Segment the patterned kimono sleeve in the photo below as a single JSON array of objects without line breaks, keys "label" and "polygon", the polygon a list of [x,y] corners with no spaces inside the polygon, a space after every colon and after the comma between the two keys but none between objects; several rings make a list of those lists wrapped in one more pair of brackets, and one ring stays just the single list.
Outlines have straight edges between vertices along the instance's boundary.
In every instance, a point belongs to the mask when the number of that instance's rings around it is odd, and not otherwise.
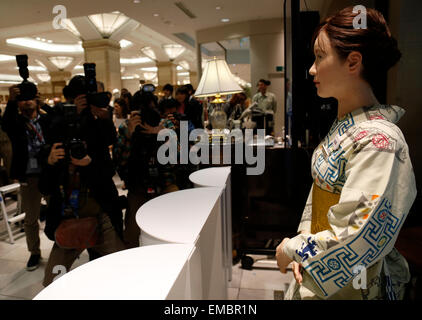
[{"label": "patterned kimono sleeve", "polygon": [[391,128],[382,130],[378,127],[364,139],[355,142],[346,166],[346,181],[342,190],[339,203],[329,209],[328,219],[331,229],[315,234],[302,234],[289,240],[284,247],[284,253],[303,266],[305,270],[315,282],[315,294],[324,298],[328,298],[347,285],[354,277],[361,267],[368,268],[378,262],[391,252],[404,221],[416,196],[416,188],[414,175],[408,152],[408,148],[401,133]]},{"label": "patterned kimono sleeve", "polygon": [[311,232],[312,212],[312,202],[313,184],[312,186],[308,196],[304,210],[302,214],[302,216],[297,232],[299,233],[303,232],[305,233],[309,233]]}]

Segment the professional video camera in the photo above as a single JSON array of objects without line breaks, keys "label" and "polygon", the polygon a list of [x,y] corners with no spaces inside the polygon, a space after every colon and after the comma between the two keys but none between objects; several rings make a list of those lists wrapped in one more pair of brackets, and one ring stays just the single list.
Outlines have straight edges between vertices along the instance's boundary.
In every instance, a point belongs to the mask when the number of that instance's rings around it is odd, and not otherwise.
[{"label": "professional video camera", "polygon": [[[137,111],[141,118],[143,124],[147,124],[153,127],[158,126],[161,120],[159,112],[156,108],[157,106],[157,98],[154,94],[155,90],[155,86],[151,84],[147,84],[142,87],[143,88],[134,94],[132,102],[133,102],[133,106],[132,111]],[[144,130],[139,126],[135,127],[135,132],[141,132]]]},{"label": "professional video camera", "polygon": [[35,98],[37,94],[37,88],[35,84],[26,80],[29,78],[28,63],[28,56],[26,55],[16,55],[16,59],[19,70],[19,73],[23,80],[18,86],[20,90],[20,94],[16,97],[17,101],[22,101],[31,100],[35,99]]}]

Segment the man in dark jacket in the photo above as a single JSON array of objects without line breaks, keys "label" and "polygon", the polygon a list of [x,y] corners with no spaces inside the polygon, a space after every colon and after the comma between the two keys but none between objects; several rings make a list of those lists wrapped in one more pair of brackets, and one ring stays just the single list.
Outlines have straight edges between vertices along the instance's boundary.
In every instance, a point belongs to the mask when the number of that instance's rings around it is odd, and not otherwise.
[{"label": "man in dark jacket", "polygon": [[27,264],[27,270],[30,271],[37,269],[41,257],[38,219],[40,214],[41,195],[38,186],[39,175],[41,171],[39,153],[42,147],[45,143],[45,136],[47,129],[47,118],[44,111],[40,109],[40,102],[37,96],[37,87],[32,83],[26,81],[20,84],[10,87],[9,92],[10,92],[9,99],[3,119],[2,124],[2,128],[8,135],[12,145],[13,154],[10,175],[11,179],[21,184],[21,191],[22,201],[21,208],[25,215],[24,225],[28,249],[31,254],[30,258]]},{"label": "man in dark jacket", "polygon": [[194,97],[194,93],[195,91],[192,85],[188,84],[184,86],[187,90],[189,95],[189,100],[185,113],[188,118],[193,124],[196,129],[204,128],[203,122],[202,119],[203,107],[201,103]]},{"label": "man in dark jacket", "polygon": [[[126,249],[112,223],[114,210],[118,207],[118,196],[112,178],[115,173],[108,147],[116,141],[116,131],[106,108],[100,108],[88,104],[85,94],[78,94],[72,97],[73,106],[57,105],[54,116],[51,120],[49,135],[46,140],[48,148],[48,156],[45,160],[41,175],[40,186],[42,193],[49,195],[50,199],[46,222],[45,232],[48,238],[54,240],[55,231],[66,215],[83,217],[97,217],[102,237],[93,249],[100,256]],[[63,265],[68,272],[74,261],[81,253],[80,249],[65,249],[54,243],[45,271],[44,286],[50,284],[55,277],[54,266]],[[85,81],[81,77],[74,81]],[[73,86],[72,79],[68,86]],[[71,145],[79,147],[75,149]],[[71,199],[76,199],[73,203]]]}]

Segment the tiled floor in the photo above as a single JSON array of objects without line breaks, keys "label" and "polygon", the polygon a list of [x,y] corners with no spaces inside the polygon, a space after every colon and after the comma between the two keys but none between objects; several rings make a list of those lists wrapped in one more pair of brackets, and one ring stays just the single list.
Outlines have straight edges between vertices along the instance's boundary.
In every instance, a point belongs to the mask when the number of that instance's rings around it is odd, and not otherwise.
[{"label": "tiled floor", "polygon": [[[43,289],[42,282],[44,274],[44,270],[53,242],[46,237],[43,231],[44,223],[40,223],[40,232],[42,259],[40,266],[37,270],[30,272],[26,271],[25,268],[29,255],[27,248],[25,234],[18,231],[18,236],[14,245],[10,244],[7,234],[0,238],[0,300],[25,299],[32,299]],[[291,271],[284,275],[276,269],[275,264],[270,261],[269,265],[262,264],[273,268],[256,268],[250,271],[241,269],[240,264],[233,266],[233,271],[232,280],[229,284],[228,295],[228,300],[269,300],[280,299],[294,277]],[[86,251],[81,254],[79,259],[74,262],[73,269],[89,261],[88,255]],[[0,233],[5,230],[4,221],[0,219]],[[125,192],[120,189],[119,192],[124,195]],[[117,181],[119,188],[121,184]],[[260,256],[251,256],[255,258]]]}]

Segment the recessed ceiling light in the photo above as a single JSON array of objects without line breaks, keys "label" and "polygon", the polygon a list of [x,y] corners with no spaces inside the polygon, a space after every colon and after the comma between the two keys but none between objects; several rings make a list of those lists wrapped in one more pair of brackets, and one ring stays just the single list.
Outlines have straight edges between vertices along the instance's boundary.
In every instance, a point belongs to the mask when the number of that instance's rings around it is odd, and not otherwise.
[{"label": "recessed ceiling light", "polygon": [[221,22],[226,23],[230,21],[231,20],[227,18],[223,18],[222,20],[221,18]]},{"label": "recessed ceiling light", "polygon": [[36,37],[36,40],[40,41],[42,39],[40,37]]},{"label": "recessed ceiling light", "polygon": [[217,10],[221,10],[221,6],[217,6],[216,9]]},{"label": "recessed ceiling light", "polygon": [[48,43],[52,43],[54,41],[50,40],[47,40]]},{"label": "recessed ceiling light", "polygon": [[138,4],[142,1],[139,0],[133,0],[133,3]]},{"label": "recessed ceiling light", "polygon": [[158,17],[159,15],[160,14],[156,13],[152,15],[155,17]]}]

